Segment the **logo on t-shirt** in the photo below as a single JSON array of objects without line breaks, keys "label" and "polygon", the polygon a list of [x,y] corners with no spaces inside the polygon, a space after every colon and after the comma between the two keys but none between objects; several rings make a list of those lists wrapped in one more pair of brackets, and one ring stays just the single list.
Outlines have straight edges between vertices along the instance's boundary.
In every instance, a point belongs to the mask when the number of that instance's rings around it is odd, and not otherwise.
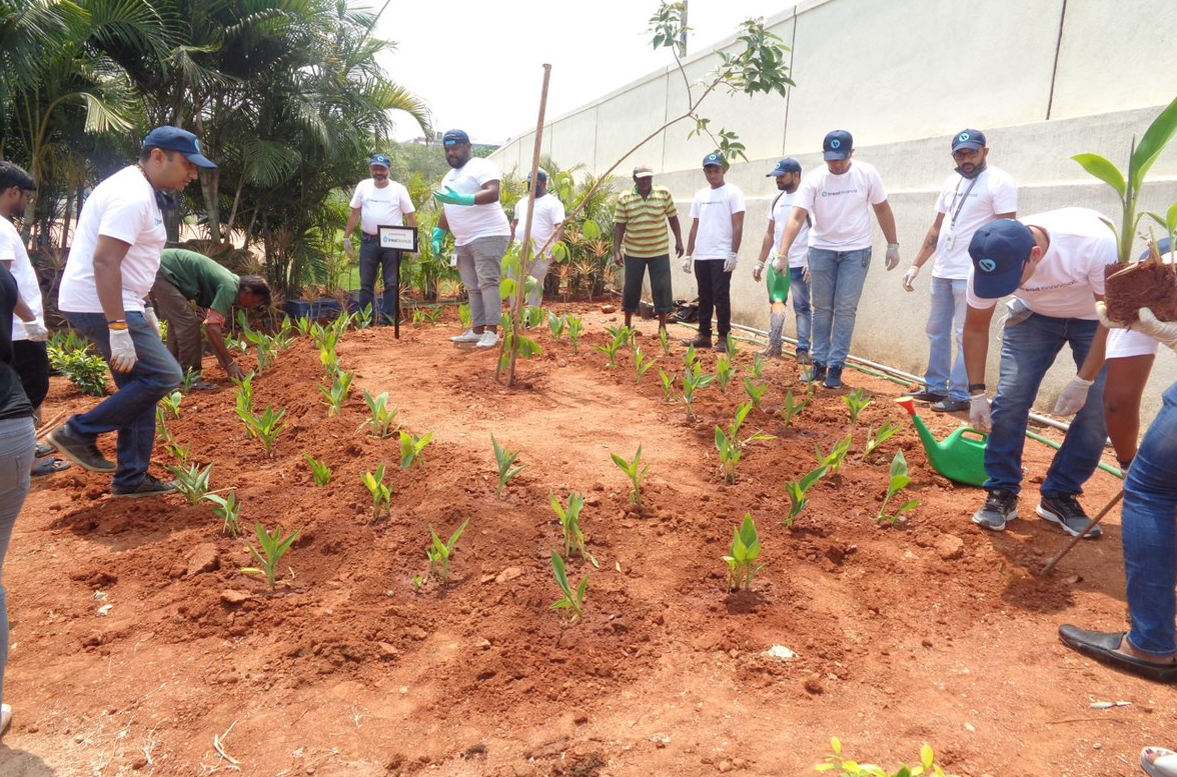
[{"label": "logo on t-shirt", "polygon": [[822,197],[837,196],[845,194],[857,194],[858,190],[855,188],[853,189],[847,189],[836,191],[830,191],[822,190]]}]

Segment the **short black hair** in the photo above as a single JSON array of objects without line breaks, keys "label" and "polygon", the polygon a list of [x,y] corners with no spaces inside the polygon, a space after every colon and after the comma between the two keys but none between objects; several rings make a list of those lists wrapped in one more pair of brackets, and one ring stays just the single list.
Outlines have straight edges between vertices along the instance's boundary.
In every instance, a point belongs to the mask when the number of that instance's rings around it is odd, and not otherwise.
[{"label": "short black hair", "polygon": [[0,160],[0,192],[5,191],[15,186],[27,191],[34,191],[37,187],[35,181],[23,168],[9,161]]},{"label": "short black hair", "polygon": [[[141,163],[146,163],[150,158],[152,150],[159,147],[153,146],[144,146],[141,150],[138,161]],[[165,154],[168,161],[172,160],[177,152],[173,150],[160,149]]]},{"label": "short black hair", "polygon": [[264,306],[269,307],[272,303],[272,292],[266,279],[258,275],[248,275],[240,277],[240,290],[244,291],[248,291],[257,297],[263,300]]}]

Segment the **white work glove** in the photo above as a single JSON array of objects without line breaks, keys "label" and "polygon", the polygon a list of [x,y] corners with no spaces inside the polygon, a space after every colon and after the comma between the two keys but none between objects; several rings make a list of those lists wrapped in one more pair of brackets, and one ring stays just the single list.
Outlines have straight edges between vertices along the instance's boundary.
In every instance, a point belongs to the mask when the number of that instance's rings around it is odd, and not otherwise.
[{"label": "white work glove", "polygon": [[765,268],[765,261],[758,261],[752,272],[753,281],[760,282]]},{"label": "white work glove", "polygon": [[914,288],[913,283],[920,271],[920,266],[912,264],[905,273],[902,279],[902,284],[904,289],[909,292],[913,292]]},{"label": "white work glove", "polygon": [[43,325],[36,321],[23,322],[24,329],[28,340],[32,342],[45,342],[48,338],[49,334],[47,329]]},{"label": "white work glove", "polygon": [[149,306],[145,306],[143,313],[146,320],[158,337],[162,337],[162,331],[159,320],[153,308]]},{"label": "white work glove", "polygon": [[1064,389],[1058,397],[1052,412],[1056,415],[1073,415],[1082,409],[1087,400],[1088,391],[1094,380],[1085,380],[1077,375]]},{"label": "white work glove", "polygon": [[356,253],[354,242],[354,235],[347,235],[344,239],[344,249],[347,256],[354,258]]},{"label": "white work glove", "polygon": [[787,257],[779,254],[774,251],[770,256],[772,263],[772,268],[779,274],[785,272],[787,265]]},{"label": "white work glove", "polygon": [[888,243],[886,251],[886,257],[885,264],[888,271],[892,270],[900,264],[899,243]]},{"label": "white work glove", "polygon": [[728,258],[724,262],[724,271],[729,273],[734,271],[738,262],[738,258],[736,252],[730,252]]},{"label": "white work glove", "polygon": [[[1177,351],[1177,323],[1171,322],[1164,322],[1157,319],[1150,308],[1145,307],[1138,310],[1139,323],[1133,324],[1130,328],[1152,337],[1161,343],[1176,351]],[[1097,303],[1097,310],[1102,303]]]},{"label": "white work glove", "polygon": [[111,352],[110,364],[113,370],[126,373],[132,370],[137,360],[137,356],[131,334],[128,329],[115,330],[111,329],[109,333]]},{"label": "white work glove", "polygon": [[681,266],[684,273],[691,273],[692,267],[693,257],[689,255],[683,257]]},{"label": "white work glove", "polygon": [[1105,301],[1096,301],[1095,308],[1100,321],[1107,329],[1126,329],[1130,328],[1128,324],[1121,322],[1111,320],[1107,314],[1107,307]]},{"label": "white work glove", "polygon": [[986,434],[990,433],[992,429],[991,416],[991,408],[989,400],[985,393],[970,396],[970,425],[979,432]]}]

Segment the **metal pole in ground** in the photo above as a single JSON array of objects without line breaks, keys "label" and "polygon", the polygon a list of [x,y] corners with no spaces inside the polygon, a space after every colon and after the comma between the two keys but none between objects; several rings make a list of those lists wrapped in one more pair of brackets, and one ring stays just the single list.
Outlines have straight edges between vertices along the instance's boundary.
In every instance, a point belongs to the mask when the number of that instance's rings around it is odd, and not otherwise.
[{"label": "metal pole in ground", "polygon": [[1042,569],[1040,575],[1045,576],[1050,574],[1056,566],[1075,546],[1081,540],[1096,526],[1105,515],[1109,513],[1116,504],[1125,496],[1122,488],[1117,493],[1096,516],[1086,528],[1086,529],[1077,536],[1057,555]]}]

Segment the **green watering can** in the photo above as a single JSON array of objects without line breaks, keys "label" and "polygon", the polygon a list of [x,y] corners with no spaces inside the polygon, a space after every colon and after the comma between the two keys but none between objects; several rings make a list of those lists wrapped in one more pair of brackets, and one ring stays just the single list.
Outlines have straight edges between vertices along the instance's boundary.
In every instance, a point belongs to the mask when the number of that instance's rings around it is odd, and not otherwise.
[{"label": "green watering can", "polygon": [[988,436],[970,427],[963,427],[956,430],[942,442],[938,441],[916,413],[913,398],[905,397],[896,400],[911,416],[919,437],[926,450],[931,465],[938,473],[955,482],[980,487],[989,479],[984,468],[984,456]]}]

